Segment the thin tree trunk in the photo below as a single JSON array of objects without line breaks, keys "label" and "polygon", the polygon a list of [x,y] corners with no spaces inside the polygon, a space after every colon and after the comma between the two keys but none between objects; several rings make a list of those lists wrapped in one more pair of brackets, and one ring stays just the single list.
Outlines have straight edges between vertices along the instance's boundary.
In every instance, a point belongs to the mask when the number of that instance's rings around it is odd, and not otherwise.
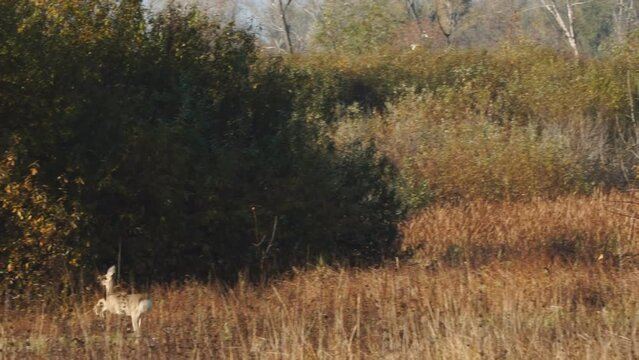
[{"label": "thin tree trunk", "polygon": [[566,0],[567,21],[565,21],[558,9],[555,0],[539,0],[543,8],[544,8],[551,14],[558,25],[563,32],[576,58],[579,54],[574,27],[574,18],[573,7],[579,5],[586,3],[584,2],[578,2],[574,3],[569,0]]},{"label": "thin tree trunk", "polygon": [[569,43],[574,52],[574,54],[577,58],[579,55],[579,51],[577,46],[576,37],[574,29],[574,25],[573,6],[568,0],[567,2],[566,6],[567,10],[568,22],[567,32],[566,34]]},{"label": "thin tree trunk", "polygon": [[[634,127],[637,129],[637,120],[635,110],[635,98],[634,96],[632,83],[631,74],[630,70],[628,70],[626,75],[627,79],[627,88],[629,101],[630,113],[630,117]],[[639,141],[639,137],[637,137],[636,140]]]},{"label": "thin tree trunk", "polygon": [[629,31],[632,27],[636,21],[638,15],[635,9],[633,0],[618,0],[613,13],[614,28],[617,41],[621,42],[625,41]]},{"label": "thin tree trunk", "polygon": [[[450,38],[456,26],[456,19],[453,13],[453,5],[449,1],[443,0],[438,0],[436,3],[436,18],[438,26],[445,37],[448,49],[451,47],[451,40]],[[442,20],[442,14],[444,14],[446,23],[448,24],[444,24]],[[445,29],[447,25],[448,29]]]},{"label": "thin tree trunk", "polygon": [[415,6],[415,0],[406,0],[406,4],[408,8],[409,13],[411,14],[418,28],[420,41],[425,42],[427,37],[427,35],[422,25],[418,15],[417,10]]},{"label": "thin tree trunk", "polygon": [[[294,0],[282,0],[278,0],[280,13],[282,21],[286,39],[287,44],[288,52],[292,54],[294,52],[291,39],[290,30],[290,26],[287,19],[286,15],[286,11],[288,7],[292,2]],[[285,5],[284,1],[286,1]]]}]

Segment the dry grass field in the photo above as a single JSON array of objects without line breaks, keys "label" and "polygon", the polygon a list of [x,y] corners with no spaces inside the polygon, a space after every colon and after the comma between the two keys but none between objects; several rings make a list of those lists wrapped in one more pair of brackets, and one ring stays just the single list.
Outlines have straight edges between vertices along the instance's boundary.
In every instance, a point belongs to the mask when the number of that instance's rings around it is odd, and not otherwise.
[{"label": "dry grass field", "polygon": [[137,339],[131,332],[129,320],[113,316],[100,320],[90,310],[100,295],[95,289],[64,310],[50,311],[35,305],[25,310],[17,310],[6,300],[0,312],[0,359],[88,359],[465,359],[630,359],[639,357],[639,270],[635,257],[639,252],[636,242],[634,220],[618,212],[633,212],[632,194],[596,195],[585,197],[570,196],[551,200],[493,204],[476,202],[461,206],[434,206],[404,224],[404,254],[377,268],[357,269],[322,267],[295,271],[275,282],[259,286],[241,282],[231,289],[193,282],[153,286],[150,290],[155,306],[142,323],[143,335]]}]

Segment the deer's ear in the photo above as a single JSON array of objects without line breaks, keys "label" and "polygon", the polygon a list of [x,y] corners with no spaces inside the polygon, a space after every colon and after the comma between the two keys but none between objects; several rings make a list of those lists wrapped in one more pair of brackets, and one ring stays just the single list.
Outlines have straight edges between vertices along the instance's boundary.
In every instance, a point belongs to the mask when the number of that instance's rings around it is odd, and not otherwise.
[{"label": "deer's ear", "polygon": [[116,267],[115,265],[111,266],[107,271],[106,276],[109,277],[113,275],[114,273],[115,275]]}]

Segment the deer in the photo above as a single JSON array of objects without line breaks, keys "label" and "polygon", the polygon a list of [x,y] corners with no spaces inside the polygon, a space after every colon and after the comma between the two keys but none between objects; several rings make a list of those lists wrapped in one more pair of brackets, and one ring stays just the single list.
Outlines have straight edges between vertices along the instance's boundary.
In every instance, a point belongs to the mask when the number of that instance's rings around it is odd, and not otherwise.
[{"label": "deer", "polygon": [[104,286],[106,291],[106,297],[98,301],[94,307],[95,314],[101,317],[105,317],[105,312],[109,312],[113,314],[131,316],[133,330],[135,334],[140,334],[142,315],[150,311],[152,307],[152,301],[147,294],[134,293],[130,294],[123,292],[114,292],[114,281],[113,276],[116,270],[116,266],[114,265],[108,269],[106,274],[98,278],[100,284]]}]

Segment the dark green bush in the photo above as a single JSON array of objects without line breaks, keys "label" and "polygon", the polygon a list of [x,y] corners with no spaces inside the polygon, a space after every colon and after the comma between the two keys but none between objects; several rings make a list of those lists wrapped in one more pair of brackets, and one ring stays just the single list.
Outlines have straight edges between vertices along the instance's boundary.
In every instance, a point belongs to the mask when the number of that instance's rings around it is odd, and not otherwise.
[{"label": "dark green bush", "polygon": [[[52,260],[50,268],[104,267],[115,262],[121,253],[123,271],[158,280],[194,276],[230,279],[248,268],[255,277],[319,259],[363,263],[378,262],[398,248],[395,226],[402,212],[390,187],[394,174],[389,164],[371,147],[357,146],[337,148],[325,132],[325,124],[334,121],[335,104],[328,75],[295,69],[282,59],[259,54],[252,35],[229,26],[218,26],[197,12],[171,7],[157,14],[146,13],[139,1],[34,2],[1,0],[0,66],[0,146],[15,153],[12,167],[3,172],[3,184],[20,183],[37,161],[39,191],[48,199],[41,209],[23,201],[20,206],[35,209],[58,222],[58,234],[73,223],[73,238],[81,241],[59,241],[68,252],[44,253],[39,261]],[[25,250],[16,245],[26,237],[17,230],[0,234],[0,267],[17,272],[14,262]],[[0,212],[0,222],[10,229],[18,227],[13,211]],[[0,272],[3,281],[14,275]]]}]

